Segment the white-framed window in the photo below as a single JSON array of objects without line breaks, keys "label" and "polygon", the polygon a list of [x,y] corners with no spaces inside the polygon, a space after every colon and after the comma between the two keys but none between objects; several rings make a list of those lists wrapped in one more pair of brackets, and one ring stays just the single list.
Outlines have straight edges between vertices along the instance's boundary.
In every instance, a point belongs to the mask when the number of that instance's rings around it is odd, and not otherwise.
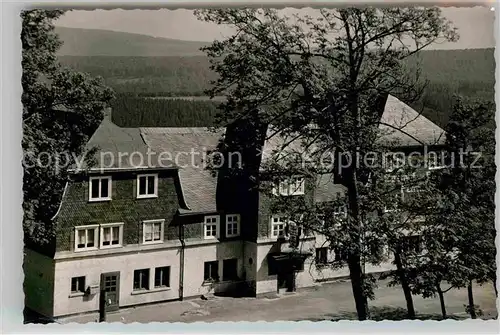
[{"label": "white-framed window", "polygon": [[403,201],[404,197],[403,187],[400,191],[394,192],[392,199],[393,199],[392,203],[385,206],[384,211],[385,213],[397,211],[399,207],[399,203]]},{"label": "white-framed window", "polygon": [[112,180],[111,176],[101,176],[97,177],[89,177],[89,201],[106,201],[111,200],[112,188]]},{"label": "white-framed window", "polygon": [[163,242],[164,232],[164,219],[160,219],[158,220],[147,220],[143,221],[143,243],[146,244],[159,243]]},{"label": "white-framed window", "polygon": [[338,205],[333,208],[333,216],[337,218],[346,218],[347,216],[347,206],[345,205]]},{"label": "white-framed window", "polygon": [[444,169],[447,167],[446,164],[444,157],[442,153],[430,152],[429,152],[426,158],[428,169],[429,170],[435,170]]},{"label": "white-framed window", "polygon": [[384,155],[383,160],[383,166],[386,173],[391,173],[403,168],[405,165],[405,157],[401,156],[396,153],[389,153]]},{"label": "white-framed window", "polygon": [[111,223],[107,224],[100,224],[100,248],[106,248],[121,247],[123,238],[123,223]]},{"label": "white-framed window", "polygon": [[218,238],[219,224],[219,218],[218,214],[213,216],[205,216],[204,221],[204,238],[207,239],[213,239]]},{"label": "white-framed window", "polygon": [[406,186],[404,187],[404,191],[408,193],[417,193],[421,191],[422,190],[420,186],[418,185],[414,185],[410,186]]},{"label": "white-framed window", "polygon": [[227,215],[226,216],[226,237],[235,237],[240,235],[240,215],[238,214],[229,214]]},{"label": "white-framed window", "polygon": [[158,174],[141,174],[137,176],[137,198],[153,198],[158,196]]},{"label": "white-framed window", "polygon": [[277,190],[277,192],[275,187],[274,192],[275,193],[279,193],[279,194],[284,196],[299,195],[303,195],[305,192],[305,181],[303,177],[291,177],[291,178],[285,181],[283,181],[278,184]]},{"label": "white-framed window", "polygon": [[271,219],[271,233],[272,237],[284,237],[285,235],[285,230],[287,222],[287,218],[280,216],[272,216]]},{"label": "white-framed window", "polygon": [[97,250],[98,246],[98,231],[99,225],[95,224],[97,225],[93,225],[81,226],[75,227],[75,243],[74,247],[75,251]]}]

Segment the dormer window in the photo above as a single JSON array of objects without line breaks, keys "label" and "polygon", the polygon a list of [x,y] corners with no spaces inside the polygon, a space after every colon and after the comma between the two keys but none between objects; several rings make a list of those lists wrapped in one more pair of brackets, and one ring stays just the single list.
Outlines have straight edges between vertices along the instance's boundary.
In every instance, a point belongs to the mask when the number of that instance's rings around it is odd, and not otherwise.
[{"label": "dormer window", "polygon": [[161,243],[163,242],[164,230],[164,222],[163,218],[158,220],[147,220],[143,221],[143,244]]},{"label": "dormer window", "polygon": [[428,162],[428,169],[431,170],[439,170],[444,169],[447,167],[445,163],[442,162],[442,160],[434,159],[429,159]]},{"label": "dormer window", "polygon": [[143,174],[137,176],[137,198],[154,198],[158,196],[158,174]]},{"label": "dormer window", "polygon": [[229,214],[231,215],[226,215],[226,237],[234,237],[239,236],[240,216],[239,214]]},{"label": "dormer window", "polygon": [[219,237],[219,218],[218,214],[213,216],[205,216],[204,223],[204,238],[207,239],[215,239]]},{"label": "dormer window", "polygon": [[75,251],[79,251],[94,250],[98,248],[97,242],[98,240],[98,231],[99,225],[87,225],[85,226],[81,226],[75,227],[75,245],[74,247]]},{"label": "dormer window", "polygon": [[101,232],[100,247],[102,248],[121,247],[123,238],[123,223],[113,223],[109,224],[101,224]]},{"label": "dormer window", "polygon": [[386,173],[390,173],[395,172],[401,169],[405,166],[405,161],[404,157],[398,156],[398,154],[396,153],[392,153],[385,156],[384,157],[383,166],[385,170]]},{"label": "dormer window", "polygon": [[112,181],[111,176],[100,176],[98,177],[90,177],[89,182],[89,201],[107,201],[111,200],[111,193]]},{"label": "dormer window", "polygon": [[335,206],[333,209],[333,216],[337,218],[346,218],[347,216],[347,206],[343,205],[338,205],[340,206]]},{"label": "dormer window", "polygon": [[394,192],[394,194],[392,196],[393,201],[389,204],[384,207],[384,213],[393,212],[399,209],[399,203],[403,201],[404,197],[403,189],[399,189],[401,190]]},{"label": "dormer window", "polygon": [[285,181],[280,182],[278,185],[277,192],[276,191],[274,192],[284,196],[301,195],[305,194],[305,185],[304,178],[302,177],[293,177]]}]

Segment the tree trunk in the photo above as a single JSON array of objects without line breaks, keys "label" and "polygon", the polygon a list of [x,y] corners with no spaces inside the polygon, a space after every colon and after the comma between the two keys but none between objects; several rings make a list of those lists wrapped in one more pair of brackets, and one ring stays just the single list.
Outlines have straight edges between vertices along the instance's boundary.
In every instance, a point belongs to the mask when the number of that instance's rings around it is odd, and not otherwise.
[{"label": "tree trunk", "polygon": [[395,258],[395,264],[397,269],[397,273],[402,286],[407,306],[408,318],[413,320],[415,317],[415,311],[411,292],[407,278],[404,271],[401,259],[401,249],[398,245],[394,254]]},{"label": "tree trunk", "polygon": [[366,297],[363,288],[363,280],[364,280],[360,262],[360,258],[359,255],[349,255],[348,264],[350,273],[350,277],[354,299],[358,317],[360,321],[366,320],[368,317],[368,305]]},{"label": "tree trunk", "polygon": [[447,318],[446,309],[444,299],[444,294],[441,288],[439,282],[436,286],[438,294],[440,301],[441,312],[442,314],[442,318],[445,319]]},{"label": "tree trunk", "polygon": [[470,279],[467,287],[468,295],[469,308],[469,312],[471,316],[472,319],[476,319],[477,318],[474,304],[473,291],[472,286],[472,282]]},{"label": "tree trunk", "polygon": [[361,265],[361,238],[362,224],[359,213],[358,192],[355,166],[351,166],[348,173],[347,192],[353,223],[354,223],[349,232],[352,241],[356,244],[357,248],[349,253],[347,262],[349,269],[351,282],[355,304],[359,320],[362,321],[367,319],[369,315],[368,306],[364,285],[364,276]]}]

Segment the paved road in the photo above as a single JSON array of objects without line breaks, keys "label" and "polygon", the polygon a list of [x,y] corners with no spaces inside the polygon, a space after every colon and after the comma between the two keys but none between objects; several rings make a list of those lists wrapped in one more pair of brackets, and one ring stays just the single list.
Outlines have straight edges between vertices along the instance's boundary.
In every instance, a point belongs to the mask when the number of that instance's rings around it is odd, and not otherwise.
[{"label": "paved road", "polygon": [[[109,322],[188,322],[202,321],[206,322],[221,321],[276,321],[281,320],[288,321],[309,320],[313,321],[339,319],[355,319],[355,308],[352,296],[350,282],[346,281],[326,284],[294,293],[279,296],[271,295],[267,298],[235,298],[219,297],[209,300],[196,299],[187,301],[159,304],[120,310],[120,312],[107,315]],[[405,312],[405,303],[402,291],[399,287],[388,287],[386,282],[379,282],[379,286],[376,290],[376,300],[370,302],[370,307],[375,318],[389,318],[393,319],[404,318]],[[484,318],[491,318],[497,316],[495,294],[491,284],[474,287],[475,302],[484,311]],[[450,290],[445,296],[448,314],[461,318],[466,318],[464,306],[467,302],[467,290]],[[440,313],[439,300],[414,297],[414,302],[417,313],[424,317],[439,317]],[[64,322],[94,322],[96,317],[88,316],[65,319]]]}]

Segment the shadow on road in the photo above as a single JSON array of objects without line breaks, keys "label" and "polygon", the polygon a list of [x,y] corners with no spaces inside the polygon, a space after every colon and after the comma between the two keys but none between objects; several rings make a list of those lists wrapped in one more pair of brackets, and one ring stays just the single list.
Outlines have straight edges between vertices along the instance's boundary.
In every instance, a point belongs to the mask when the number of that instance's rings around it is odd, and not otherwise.
[{"label": "shadow on road", "polygon": [[[370,320],[375,321],[382,321],[386,320],[397,321],[407,320],[407,312],[405,308],[385,307],[374,307],[376,306],[370,308]],[[351,312],[344,311],[334,314],[327,314],[319,318],[309,318],[297,320],[295,321],[330,321],[353,320],[357,320],[357,316],[356,312]],[[439,321],[443,319],[441,314],[425,314],[417,313],[415,320],[434,320]],[[449,315],[447,319],[452,320],[464,320],[470,317],[464,314],[465,315]],[[485,315],[479,318],[484,320],[488,319],[496,319],[496,315]]]}]

